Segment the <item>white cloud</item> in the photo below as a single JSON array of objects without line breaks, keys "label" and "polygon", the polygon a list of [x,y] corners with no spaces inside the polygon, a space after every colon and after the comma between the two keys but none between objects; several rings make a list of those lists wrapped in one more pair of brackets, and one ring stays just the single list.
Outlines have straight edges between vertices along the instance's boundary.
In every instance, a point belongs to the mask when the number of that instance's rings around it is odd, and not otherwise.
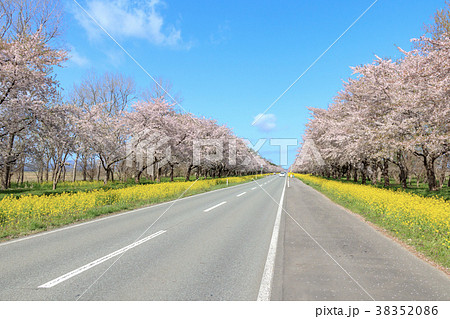
[{"label": "white cloud", "polygon": [[273,114],[265,114],[259,113],[261,114],[256,115],[253,121],[253,125],[257,127],[260,131],[266,132],[270,132],[276,128],[276,116]]},{"label": "white cloud", "polygon": [[90,63],[90,61],[85,57],[80,54],[76,49],[76,48],[70,45],[69,60],[69,62],[71,62],[76,65],[80,67],[85,67],[89,65]]},{"label": "white cloud", "polygon": [[[104,0],[88,0],[84,8],[98,23],[101,27],[105,29],[111,36],[121,38],[135,38],[144,39],[154,44],[159,45],[175,46],[181,44],[181,31],[172,26],[165,27],[164,19],[157,9],[163,4],[160,0],[145,1],[133,2],[135,1],[116,0],[112,1]],[[95,39],[104,34],[104,33],[86,13],[77,6],[74,12],[75,17],[86,31],[90,40]]]}]

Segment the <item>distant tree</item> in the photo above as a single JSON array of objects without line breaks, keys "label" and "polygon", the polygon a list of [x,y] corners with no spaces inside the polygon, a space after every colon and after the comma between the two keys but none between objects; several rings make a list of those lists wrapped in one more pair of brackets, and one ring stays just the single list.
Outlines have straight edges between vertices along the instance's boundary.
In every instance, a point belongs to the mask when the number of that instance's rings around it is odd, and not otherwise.
[{"label": "distant tree", "polygon": [[25,36],[39,32],[41,42],[46,44],[57,39],[61,36],[63,27],[63,9],[60,0],[0,0],[0,39],[19,40]]},{"label": "distant tree", "polygon": [[100,162],[100,166],[104,169],[105,175],[104,182],[107,183],[113,176],[114,165],[125,158],[125,145],[128,129],[125,124],[125,120],[124,115],[132,102],[136,97],[136,93],[135,84],[132,78],[119,74],[115,74],[107,72],[101,75],[91,72],[89,72],[80,83],[75,85],[70,95],[69,103],[77,108],[79,112],[77,142],[75,150],[77,159],[81,157],[84,173],[83,171],[84,178],[87,174],[88,162],[93,162],[93,157],[97,157]]},{"label": "distant tree", "polygon": [[438,9],[435,14],[433,19],[435,24],[428,25],[424,26],[427,33],[431,34],[432,38],[436,40],[443,37],[450,37],[450,0],[446,0],[444,9]]}]

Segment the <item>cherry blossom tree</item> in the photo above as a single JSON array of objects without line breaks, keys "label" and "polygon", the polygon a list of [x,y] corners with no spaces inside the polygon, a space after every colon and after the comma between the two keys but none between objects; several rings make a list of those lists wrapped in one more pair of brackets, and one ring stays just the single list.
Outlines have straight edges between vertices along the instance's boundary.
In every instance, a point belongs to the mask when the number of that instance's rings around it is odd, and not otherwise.
[{"label": "cherry blossom tree", "polygon": [[[441,36],[437,39],[425,38],[413,39],[413,43],[420,43],[416,49],[408,52],[400,49],[404,56],[396,61],[377,57],[373,63],[352,68],[355,75],[344,86],[327,110],[310,108],[312,117],[307,125],[306,139],[313,141],[325,163],[319,167],[301,167],[294,165],[297,169],[305,169],[328,176],[340,177],[342,170],[351,167],[359,167],[363,184],[369,175],[374,184],[380,168],[385,181],[385,186],[389,185],[388,163],[394,163],[399,169],[399,180],[403,188],[407,188],[408,166],[408,158],[414,155],[421,158],[426,173],[429,190],[436,190],[438,186],[435,177],[434,162],[445,154],[449,153],[450,109],[448,90],[449,86],[450,40],[445,36]],[[299,156],[304,156],[300,150]]]},{"label": "cherry blossom tree", "polygon": [[94,161],[94,157],[98,158],[99,163],[98,176],[100,176],[100,167],[105,171],[104,183],[106,183],[113,178],[114,168],[116,164],[126,158],[125,150],[128,131],[124,116],[129,105],[135,98],[135,83],[130,77],[126,77],[121,74],[115,74],[107,72],[101,75],[91,72],[85,76],[81,83],[75,85],[69,99],[69,103],[73,105],[79,110],[78,133],[78,144],[76,150],[76,158],[82,157],[83,173],[85,179],[88,163]]},{"label": "cherry blossom tree", "polygon": [[435,40],[422,37],[420,41],[423,45],[421,49],[406,52],[401,64],[405,81],[404,89],[399,92],[402,96],[404,109],[409,127],[408,131],[410,138],[405,145],[416,155],[421,158],[426,171],[429,190],[436,190],[438,186],[436,182],[434,163],[437,159],[450,151],[450,98],[449,94],[450,80],[450,38],[445,37]]},{"label": "cherry blossom tree", "polygon": [[53,67],[61,64],[65,59],[66,55],[64,51],[51,49],[44,41],[43,35],[39,31],[31,35],[26,34],[18,35],[16,39],[0,39],[0,140],[1,147],[0,162],[0,169],[2,173],[2,188],[8,188],[10,183],[10,175],[11,169],[21,152],[14,149],[15,143],[25,138],[26,134],[32,130],[43,117],[48,104],[54,102],[57,96],[57,82],[51,75]]},{"label": "cherry blossom tree", "polygon": [[47,145],[47,149],[50,150],[50,158],[53,164],[52,177],[52,184],[53,190],[55,190],[59,181],[61,180],[61,174],[65,174],[66,170],[67,161],[70,155],[74,150],[76,137],[75,118],[74,108],[70,105],[62,104],[51,108],[48,113],[48,118],[53,119],[50,121],[43,121],[43,130],[44,134],[43,143]]},{"label": "cherry blossom tree", "polygon": [[[175,112],[172,105],[162,98],[157,98],[150,101],[139,101],[132,105],[131,110],[126,113],[127,126],[130,128],[130,137],[127,142],[128,150],[131,154],[131,162],[133,167],[135,183],[138,183],[142,173],[150,167],[155,167],[164,159],[170,156],[171,147],[174,142],[172,140],[177,132],[176,124],[180,125],[181,122],[175,124]],[[163,167],[158,167],[158,179],[160,179],[161,169]],[[184,132],[182,128],[178,126],[178,131]],[[152,176],[155,176],[154,171]]]},{"label": "cherry blossom tree", "polygon": [[104,181],[105,184],[112,178],[113,168],[115,164],[127,158],[130,154],[126,150],[126,142],[129,132],[125,118],[122,113],[118,113],[113,116],[109,113],[105,111],[105,106],[102,104],[96,104],[89,110],[85,112],[80,112],[79,117],[76,122],[77,130],[77,134],[83,142],[89,148],[98,156],[101,165],[105,172]]}]

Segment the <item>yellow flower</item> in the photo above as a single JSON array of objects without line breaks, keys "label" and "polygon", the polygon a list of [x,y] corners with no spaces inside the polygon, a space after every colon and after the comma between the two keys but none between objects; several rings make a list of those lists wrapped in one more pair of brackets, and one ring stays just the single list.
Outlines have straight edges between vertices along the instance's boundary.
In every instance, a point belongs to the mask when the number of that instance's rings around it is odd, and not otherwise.
[{"label": "yellow flower", "polygon": [[360,185],[329,180],[309,175],[295,174],[300,179],[318,186],[322,189],[334,194],[345,200],[355,201],[363,205],[367,210],[367,214],[375,218],[383,218],[383,222],[391,228],[399,231],[401,228],[403,233],[408,232],[417,233],[417,238],[423,238],[425,233],[434,238],[438,242],[442,242],[443,247],[445,242],[449,242],[450,226],[450,203],[441,197],[424,197],[399,190],[395,191],[373,187],[369,185]]},{"label": "yellow flower", "polygon": [[[32,224],[39,222],[46,224],[60,224],[69,223],[81,219],[86,218],[86,212],[94,208],[121,203],[129,203],[143,201],[151,203],[171,199],[175,199],[188,189],[190,193],[209,189],[215,185],[229,183],[231,184],[244,182],[260,176],[249,176],[202,180],[194,182],[174,182],[139,185],[109,190],[99,189],[88,191],[72,193],[65,193],[39,196],[35,195],[27,195],[16,198],[12,196],[7,196],[0,200],[0,235],[6,231],[19,230],[29,230]],[[64,182],[61,186],[102,186],[103,182],[83,182],[79,181],[74,183]]]}]

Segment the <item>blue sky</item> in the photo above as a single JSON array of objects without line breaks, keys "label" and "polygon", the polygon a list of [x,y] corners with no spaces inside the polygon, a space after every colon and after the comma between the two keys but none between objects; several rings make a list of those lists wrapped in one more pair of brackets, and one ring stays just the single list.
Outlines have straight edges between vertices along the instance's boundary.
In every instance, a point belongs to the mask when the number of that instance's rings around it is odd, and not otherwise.
[{"label": "blue sky", "polygon": [[[252,126],[253,119],[270,105],[372,4],[375,0],[338,0],[255,1],[157,0],[146,1],[84,0],[65,0],[66,24],[63,39],[67,48],[71,50],[71,59],[55,73],[66,93],[90,70],[98,72],[119,72],[132,77],[140,89],[153,86],[152,80],[120,47],[99,28],[83,10],[96,19],[109,34],[153,77],[161,77],[173,83],[173,91],[183,98],[181,105],[187,111],[215,119],[233,129],[236,135],[247,139],[255,145],[259,139],[268,139],[260,150],[260,154],[278,164],[280,160],[279,146],[270,146],[269,138],[301,139],[308,116],[307,106],[326,108],[351,73],[349,66],[371,63],[375,55],[394,58],[400,55],[395,45],[409,50],[411,38],[422,36],[424,23],[431,23],[435,11],[444,6],[444,0],[379,0],[268,112],[267,116]],[[294,162],[297,146],[289,146],[288,165]]]}]

